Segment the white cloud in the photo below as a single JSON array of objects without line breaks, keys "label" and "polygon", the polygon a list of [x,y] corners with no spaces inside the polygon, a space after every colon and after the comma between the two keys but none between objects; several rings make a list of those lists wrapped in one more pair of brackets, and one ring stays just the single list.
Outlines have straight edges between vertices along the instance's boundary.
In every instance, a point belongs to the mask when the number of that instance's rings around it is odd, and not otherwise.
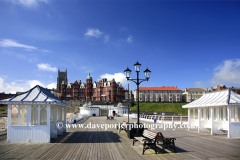
[{"label": "white cloud", "polygon": [[200,88],[204,89],[208,88],[207,85],[207,83],[206,82],[198,81],[194,83],[194,87],[196,88]]},{"label": "white cloud", "polygon": [[11,0],[12,3],[16,4],[20,4],[26,7],[32,8],[33,7],[38,7],[39,5],[39,3],[43,2],[48,3],[48,0]]},{"label": "white cloud", "polygon": [[109,40],[109,36],[105,35],[107,36],[104,36],[104,42],[108,42]]},{"label": "white cloud", "polygon": [[102,32],[101,32],[97,29],[88,28],[87,30],[88,30],[85,34],[85,36],[94,37],[98,38],[104,33]]},{"label": "white cloud", "polygon": [[127,39],[120,39],[119,41],[130,43],[134,42],[133,41],[133,36],[129,35]]},{"label": "white cloud", "polygon": [[9,39],[2,39],[0,42],[0,46],[3,47],[14,47],[23,48],[29,50],[36,50],[37,48],[33,46],[21,44],[16,42],[16,41]]},{"label": "white cloud", "polygon": [[133,39],[133,38],[130,34],[126,41],[128,43],[132,43]]},{"label": "white cloud", "polygon": [[129,83],[126,78],[126,76],[122,73],[118,73],[110,74],[106,73],[102,75],[101,74],[100,79],[105,78],[109,79],[107,80],[112,80],[114,78],[116,82],[119,82],[123,84],[121,85],[127,85]]},{"label": "white cloud", "polygon": [[37,64],[37,65],[39,69],[40,70],[49,71],[56,72],[57,71],[57,67],[50,67],[52,66],[46,63],[45,64],[43,63],[40,64]]},{"label": "white cloud", "polygon": [[212,80],[209,82],[213,85],[222,85],[228,83],[236,84],[240,84],[240,59],[230,59],[225,61],[214,69],[214,74]]},{"label": "white cloud", "polygon": [[41,50],[42,52],[49,53],[51,51],[47,50]]},{"label": "white cloud", "polygon": [[46,88],[46,87],[50,89],[55,88],[56,88],[56,83],[52,83],[47,85],[44,84],[38,80],[17,80],[14,82],[6,83],[4,82],[4,78],[1,78],[0,76],[0,91],[2,92],[15,94],[17,92],[25,92],[37,85],[39,85],[45,88]]},{"label": "white cloud", "polygon": [[48,87],[46,88],[51,89],[56,88],[57,83],[52,83],[46,86]]}]

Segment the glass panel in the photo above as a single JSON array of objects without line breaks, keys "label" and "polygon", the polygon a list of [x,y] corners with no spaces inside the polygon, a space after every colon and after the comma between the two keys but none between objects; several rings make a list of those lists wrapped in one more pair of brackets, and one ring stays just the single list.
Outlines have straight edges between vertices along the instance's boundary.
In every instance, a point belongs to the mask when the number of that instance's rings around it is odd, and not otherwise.
[{"label": "glass panel", "polygon": [[237,115],[237,121],[240,122],[240,107],[238,107],[237,110],[238,110]]},{"label": "glass panel", "polygon": [[62,121],[64,121],[64,115],[65,117],[64,113],[65,114],[64,110],[65,110],[64,106],[62,109]]},{"label": "glass panel", "polygon": [[193,109],[190,109],[190,119],[193,119]]},{"label": "glass panel", "polygon": [[61,108],[59,106],[57,109],[57,122],[58,122],[62,121],[60,120],[61,112]]},{"label": "glass panel", "polygon": [[228,121],[228,111],[226,106],[225,109],[226,121]]},{"label": "glass panel", "polygon": [[17,106],[12,105],[11,116],[11,125],[18,125],[18,106],[16,105]]},{"label": "glass panel", "polygon": [[51,106],[51,112],[50,119],[50,123],[54,123],[54,108],[55,107]]},{"label": "glass panel", "polygon": [[195,119],[198,119],[198,109],[195,109]]},{"label": "glass panel", "polygon": [[220,121],[223,121],[223,108],[221,106],[220,111],[220,115],[219,118],[220,116]]},{"label": "glass panel", "polygon": [[218,109],[214,108],[214,119],[216,122],[217,118],[217,110]]},{"label": "glass panel", "polygon": [[42,107],[42,109],[40,111],[40,125],[47,125],[47,112],[46,108]]},{"label": "glass panel", "polygon": [[34,125],[38,125],[38,109],[36,107],[32,107],[31,114],[31,124]]},{"label": "glass panel", "polygon": [[20,120],[19,124],[22,125],[27,125],[27,109],[25,107],[27,106],[21,106],[20,115]]},{"label": "glass panel", "polygon": [[235,122],[235,107],[232,107],[231,110],[231,122]]},{"label": "glass panel", "polygon": [[204,118],[204,109],[202,109],[201,116],[202,121]]}]

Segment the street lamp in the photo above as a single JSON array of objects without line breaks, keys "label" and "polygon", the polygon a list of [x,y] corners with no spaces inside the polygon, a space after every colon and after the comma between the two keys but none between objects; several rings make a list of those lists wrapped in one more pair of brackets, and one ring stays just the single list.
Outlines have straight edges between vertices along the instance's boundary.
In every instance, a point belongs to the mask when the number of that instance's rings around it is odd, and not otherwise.
[{"label": "street lamp", "polygon": [[144,71],[145,77],[147,79],[139,79],[139,75],[141,64],[137,62],[137,63],[134,64],[135,70],[137,73],[137,79],[130,79],[131,71],[127,66],[127,69],[124,71],[126,76],[127,80],[135,82],[137,86],[137,92],[138,96],[137,94],[138,99],[137,102],[138,100],[137,112],[138,116],[137,114],[137,123],[138,125],[137,130],[137,134],[139,134],[139,87],[140,83],[144,81],[148,81],[150,77],[151,72],[148,68]]}]

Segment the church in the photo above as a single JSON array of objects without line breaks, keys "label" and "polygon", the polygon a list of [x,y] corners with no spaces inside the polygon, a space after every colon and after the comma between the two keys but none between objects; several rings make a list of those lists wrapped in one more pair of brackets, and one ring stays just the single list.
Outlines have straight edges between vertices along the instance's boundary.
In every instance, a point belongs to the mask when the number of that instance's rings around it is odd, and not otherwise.
[{"label": "church", "polygon": [[58,89],[61,93],[61,99],[67,101],[71,100],[88,101],[90,100],[97,101],[120,102],[124,100],[125,98],[125,91],[120,82],[116,82],[114,78],[113,79],[108,81],[106,78],[102,78],[99,82],[94,81],[93,83],[92,78],[89,73],[87,77],[86,78],[86,83],[81,83],[83,82],[77,80],[73,83],[69,83],[67,80],[67,69],[64,73],[59,71],[59,75],[57,79],[57,85]]}]

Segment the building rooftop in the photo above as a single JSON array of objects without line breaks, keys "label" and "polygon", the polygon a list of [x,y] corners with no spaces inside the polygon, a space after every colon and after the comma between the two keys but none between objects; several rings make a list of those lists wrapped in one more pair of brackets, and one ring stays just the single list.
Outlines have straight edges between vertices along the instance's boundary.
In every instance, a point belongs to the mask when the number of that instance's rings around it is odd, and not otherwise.
[{"label": "building rooftop", "polygon": [[139,90],[162,90],[160,91],[166,90],[177,91],[181,91],[183,90],[176,88],[178,87],[166,87],[162,86],[164,87],[140,87]]}]

